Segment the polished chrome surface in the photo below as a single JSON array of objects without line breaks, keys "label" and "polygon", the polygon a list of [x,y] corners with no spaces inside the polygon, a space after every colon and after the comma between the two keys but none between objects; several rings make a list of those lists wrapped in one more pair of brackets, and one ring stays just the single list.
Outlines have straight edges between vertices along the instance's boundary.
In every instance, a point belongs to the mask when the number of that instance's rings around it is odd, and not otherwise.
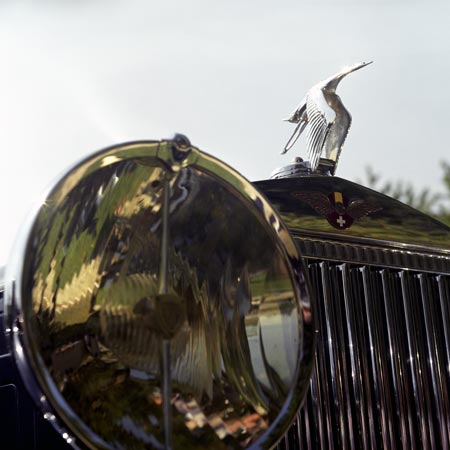
[{"label": "polished chrome surface", "polygon": [[282,153],[286,153],[295,143],[306,128],[308,157],[312,172],[317,169],[322,152],[324,151],[327,160],[334,163],[330,174],[335,173],[337,163],[351,124],[351,116],[336,93],[336,89],[341,80],[349,74],[370,64],[370,63],[359,63],[345,68],[334,75],[318,83],[309,90],[303,100],[286,121],[297,124],[293,134],[288,141]]},{"label": "polished chrome surface", "polygon": [[291,177],[310,176],[311,174],[311,168],[309,162],[305,161],[299,157],[295,157],[291,164],[283,166],[274,170],[269,177],[272,179],[287,178]]},{"label": "polished chrome surface", "polygon": [[[292,428],[279,445],[279,449],[450,449],[450,229],[443,224],[397,201],[359,185],[336,177],[311,176],[262,181],[255,183],[279,211],[309,263],[309,271],[317,301],[317,348],[315,366],[308,397]],[[365,206],[365,212],[346,229],[330,219],[337,216],[345,217],[353,201]],[[330,199],[338,197],[340,201],[332,204]]]},{"label": "polished chrome surface", "polygon": [[[295,157],[291,164],[283,166],[274,170],[271,174],[270,178],[273,179],[307,177],[311,176],[313,172],[310,165],[309,161],[303,161],[303,159],[299,157]],[[329,176],[333,175],[335,168],[335,162],[328,159],[320,158],[318,165],[314,171],[314,175]]]},{"label": "polished chrome surface", "polygon": [[[337,177],[324,177],[313,176],[306,178],[292,178],[258,181],[253,184],[263,192],[278,211],[294,236],[301,240],[313,240],[327,243],[327,249],[332,250],[332,244],[336,244],[335,255],[342,255],[342,251],[346,251],[350,256],[363,246],[366,250],[359,252],[376,264],[383,265],[385,261],[381,256],[380,249],[393,250],[385,257],[395,261],[395,251],[403,255],[409,251],[411,258],[422,255],[431,257],[427,266],[428,271],[433,264],[432,258],[436,259],[435,263],[445,271],[450,271],[450,228],[426,215],[398,201],[360,185]],[[363,205],[356,220],[352,219],[351,226],[340,229],[336,227],[337,219],[330,223],[330,218],[348,215],[350,204]],[[328,200],[337,194],[342,198],[344,203],[330,206]],[[374,248],[373,255],[368,255]]]},{"label": "polished chrome surface", "polygon": [[311,262],[310,269],[314,289],[318,297],[318,341],[315,368],[308,397],[292,428],[280,444],[278,449],[450,449],[450,443],[450,311],[450,276],[352,264],[334,264],[327,262]]},{"label": "polished chrome surface", "polygon": [[30,220],[30,232],[18,243],[6,277],[6,299],[9,342],[23,379],[47,418],[70,444],[104,448],[191,448],[270,447],[286,431],[307,390],[312,363],[314,334],[308,291],[298,249],[276,212],[254,186],[224,164],[190,146],[185,140],[123,144],[95,154],[71,169],[49,193]]},{"label": "polished chrome surface", "polygon": [[307,238],[295,233],[292,233],[297,240],[298,245],[302,255],[307,259],[321,259],[334,262],[361,263],[373,266],[380,266],[392,268],[419,270],[423,272],[435,273],[450,274],[450,255],[438,255],[421,251],[414,251],[408,248],[402,249],[394,247],[375,245],[370,246],[346,242],[342,242],[316,238]]}]

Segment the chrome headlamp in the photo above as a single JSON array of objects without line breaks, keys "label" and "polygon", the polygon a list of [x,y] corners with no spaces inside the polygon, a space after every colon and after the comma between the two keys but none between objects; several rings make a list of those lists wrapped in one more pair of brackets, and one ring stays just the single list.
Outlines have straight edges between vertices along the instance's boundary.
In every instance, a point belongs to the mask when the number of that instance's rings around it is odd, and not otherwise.
[{"label": "chrome headlamp", "polygon": [[5,299],[9,340],[16,364],[28,389],[45,416],[73,447],[107,448],[191,448],[270,447],[283,435],[299,408],[308,384],[313,352],[313,326],[304,270],[297,248],[276,211],[251,183],[221,162],[191,146],[187,140],[178,138],[167,141],[130,143],[112,147],[91,156],[70,170],[52,189],[37,208],[7,268]]}]

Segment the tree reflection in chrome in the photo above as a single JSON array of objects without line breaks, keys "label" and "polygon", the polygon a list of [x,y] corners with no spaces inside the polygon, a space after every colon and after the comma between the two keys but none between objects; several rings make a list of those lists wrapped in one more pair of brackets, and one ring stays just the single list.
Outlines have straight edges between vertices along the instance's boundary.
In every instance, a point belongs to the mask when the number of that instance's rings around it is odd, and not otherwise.
[{"label": "tree reflection in chrome", "polygon": [[161,224],[162,168],[126,162],[108,167],[83,180],[67,197],[58,209],[49,208],[40,218],[34,251],[33,328],[41,354],[60,391],[76,414],[110,446],[118,448],[163,448],[164,441],[160,360],[160,339],[170,339],[174,444],[176,448],[245,446],[259,437],[279,413],[294,378],[301,347],[301,316],[288,269],[282,254],[260,221],[235,194],[208,175],[191,168],[181,170],[171,179],[168,293],[162,298],[158,292]]}]

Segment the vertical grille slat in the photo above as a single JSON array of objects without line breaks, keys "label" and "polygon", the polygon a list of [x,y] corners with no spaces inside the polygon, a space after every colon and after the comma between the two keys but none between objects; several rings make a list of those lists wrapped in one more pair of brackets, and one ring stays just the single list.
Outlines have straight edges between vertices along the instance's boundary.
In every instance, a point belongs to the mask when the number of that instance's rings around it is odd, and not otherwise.
[{"label": "vertical grille slat", "polygon": [[450,449],[450,276],[346,263],[342,264],[317,261],[309,264],[313,287],[317,300],[317,351],[310,392],[288,436],[295,433],[296,439],[291,438],[279,444],[279,449],[293,448],[310,450],[327,449],[405,449]]},{"label": "vertical grille slat", "polygon": [[332,376],[332,387],[334,396],[335,424],[340,433],[340,442],[337,448],[348,449],[354,449],[354,441],[349,437],[354,435],[349,386],[349,380],[346,361],[347,353],[340,350],[345,348],[344,336],[343,332],[344,326],[342,315],[342,288],[338,280],[338,273],[335,266],[329,267],[328,263],[321,263],[321,271],[324,294],[325,318],[327,331],[328,357],[330,370],[329,372]]},{"label": "vertical grille slat", "polygon": [[396,448],[393,426],[395,414],[390,393],[391,391],[391,386],[388,375],[389,371],[389,349],[386,343],[388,341],[387,336],[385,313],[383,298],[381,278],[381,274],[373,271],[369,271],[367,267],[363,267],[359,269],[363,278],[365,310],[368,329],[369,350],[371,366],[371,374],[368,374],[368,380],[372,380],[376,405],[371,406],[377,410],[378,435],[381,439],[381,443],[377,442],[372,448]]},{"label": "vertical grille slat", "polygon": [[[307,422],[310,427],[306,433],[308,438],[308,440],[306,448],[309,450],[313,448],[326,448],[326,433],[320,410],[321,406],[323,403],[319,386],[316,380],[320,379],[317,369],[317,365],[316,364],[314,375],[311,384],[311,393],[312,405],[311,403],[312,414],[309,414],[308,408],[304,408],[303,412],[305,416],[305,422]],[[318,432],[311,435],[310,430],[317,430]],[[309,417],[314,417],[312,422]]]},{"label": "vertical grille slat", "polygon": [[448,277],[440,276],[437,277],[439,289],[439,297],[442,314],[443,322],[442,320],[443,325],[445,344],[444,350],[446,358],[445,371],[447,382],[448,387],[450,384],[450,303],[450,281]]},{"label": "vertical grille slat", "polygon": [[404,331],[406,327],[403,314],[399,311],[401,306],[397,301],[401,294],[401,290],[396,282],[396,274],[389,273],[385,270],[381,270],[381,276],[382,280],[387,329],[388,342],[390,354],[391,376],[393,392],[396,403],[397,411],[397,420],[399,421],[401,446],[404,450],[415,449],[414,426],[412,422],[413,418],[413,401],[411,393],[411,388],[407,375],[408,371],[407,364],[407,346],[404,340]]},{"label": "vertical grille slat", "polygon": [[358,434],[355,433],[352,440],[357,444],[355,448],[369,448],[369,440],[374,434],[369,432],[369,422],[373,423],[373,415],[371,410],[366,407],[366,400],[368,392],[363,384],[362,374],[365,372],[366,363],[365,352],[361,352],[360,345],[364,345],[364,333],[358,333],[364,328],[362,315],[360,309],[359,287],[357,281],[350,272],[347,264],[340,266],[342,277],[346,325],[348,340],[348,351],[350,359],[353,396],[357,419],[358,429]]},{"label": "vertical grille slat", "polygon": [[443,450],[449,449],[450,424],[449,421],[449,390],[445,378],[445,351],[441,351],[445,341],[444,333],[440,321],[445,318],[441,311],[440,302],[433,302],[433,299],[438,297],[437,287],[437,280],[421,274],[418,277],[420,281],[423,312],[424,320],[426,331],[426,338],[428,361],[432,390],[434,410],[434,423],[440,423],[439,428],[439,433],[441,440]]},{"label": "vertical grille slat", "polygon": [[319,332],[318,339],[321,342],[317,345],[316,352],[316,361],[313,378],[311,382],[312,404],[313,408],[310,416],[314,417],[317,433],[312,433],[314,445],[310,448],[327,448],[334,449],[334,430],[335,430],[332,411],[332,405],[330,401],[333,397],[328,392],[331,387],[328,381],[326,352],[327,332],[322,283],[321,269],[318,263],[310,266],[312,277],[313,287],[318,299],[318,304],[316,309],[318,330],[323,330],[323,334]]},{"label": "vertical grille slat", "polygon": [[377,427],[379,422],[374,403],[373,385],[371,383],[371,369],[369,353],[368,331],[368,327],[366,311],[366,305],[364,299],[364,284],[362,274],[359,269],[351,269],[351,285],[353,286],[354,314],[354,325],[357,338],[356,340],[357,352],[356,359],[359,366],[361,387],[363,394],[363,402],[360,409],[361,419],[365,425],[362,429],[364,444],[364,448],[377,448]]},{"label": "vertical grille slat", "polygon": [[421,292],[420,291],[412,274],[404,271],[399,273],[402,294],[403,306],[405,316],[407,340],[409,357],[408,359],[409,371],[413,388],[413,392],[415,407],[415,412],[412,422],[416,424],[420,439],[420,448],[427,449],[434,448],[433,435],[432,431],[433,427],[432,419],[430,421],[430,399],[428,394],[430,384],[427,378],[427,368],[424,363],[427,357],[426,351],[424,347],[425,334],[422,325],[422,316],[418,310],[418,297],[417,292]]}]

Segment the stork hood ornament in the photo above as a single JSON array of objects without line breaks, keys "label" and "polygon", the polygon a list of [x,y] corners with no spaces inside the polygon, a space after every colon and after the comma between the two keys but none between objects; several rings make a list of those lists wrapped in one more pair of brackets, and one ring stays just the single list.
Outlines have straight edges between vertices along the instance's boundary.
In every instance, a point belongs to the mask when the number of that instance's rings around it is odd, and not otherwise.
[{"label": "stork hood ornament", "polygon": [[[306,129],[306,141],[310,171],[314,172],[318,171],[319,163],[324,165],[324,172],[334,175],[341,150],[347,136],[351,123],[351,116],[336,93],[336,89],[341,80],[347,75],[372,63],[372,61],[355,64],[345,68],[339,72],[314,86],[308,91],[305,97],[289,118],[284,120],[298,124],[283,150],[282,155],[290,150],[304,130]],[[320,158],[324,151],[325,159]]]}]

